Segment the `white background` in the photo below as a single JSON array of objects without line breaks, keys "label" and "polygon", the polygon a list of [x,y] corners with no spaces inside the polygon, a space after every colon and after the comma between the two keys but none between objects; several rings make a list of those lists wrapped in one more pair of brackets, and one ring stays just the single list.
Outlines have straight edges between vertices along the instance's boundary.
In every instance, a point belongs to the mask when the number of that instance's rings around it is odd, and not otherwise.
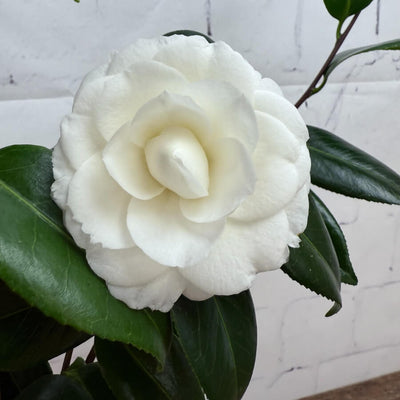
[{"label": "white background", "polygon": [[[15,143],[33,143],[52,147],[58,139],[60,118],[70,111],[73,95],[86,72],[105,61],[112,50],[121,48],[140,37],[154,37],[172,30],[185,28],[206,32],[209,26],[215,39],[224,40],[241,53],[264,75],[276,79],[292,102],[296,101],[322,64],[334,42],[337,22],[325,11],[322,0],[134,0],[81,0],[80,5],[68,0],[48,2],[37,0],[0,1],[0,147]],[[344,309],[336,316],[327,319],[323,316],[331,304],[292,281],[280,271],[270,272],[258,277],[253,290],[259,329],[259,346],[255,371],[245,400],[290,400],[400,369],[400,235],[400,209],[396,207],[349,199],[323,191],[317,191],[334,213],[346,234],[352,260],[360,281],[357,287],[343,286]],[[382,52],[363,55],[346,62],[335,71],[326,89],[308,101],[301,109],[306,122],[326,128],[381,159],[396,171],[400,172],[400,52]],[[400,37],[400,2],[396,0],[374,0],[355,25],[343,48],[355,47]]]}]

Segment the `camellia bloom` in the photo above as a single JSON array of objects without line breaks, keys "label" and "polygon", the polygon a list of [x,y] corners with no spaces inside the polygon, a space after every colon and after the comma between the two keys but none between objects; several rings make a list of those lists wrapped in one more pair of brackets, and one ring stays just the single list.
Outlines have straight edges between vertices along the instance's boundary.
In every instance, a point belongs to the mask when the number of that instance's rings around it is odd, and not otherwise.
[{"label": "camellia bloom", "polygon": [[63,211],[65,225],[78,245],[85,249],[88,262],[95,273],[105,280],[112,295],[136,309],[147,307],[167,312],[181,294],[193,300],[202,300],[214,295],[231,295],[249,288],[257,272],[280,268],[289,256],[288,246],[296,247],[299,243],[298,234],[305,229],[308,213],[308,202],[310,159],[306,144],[308,136],[307,128],[295,107],[284,98],[278,86],[255,71],[244,58],[223,42],[209,43],[201,36],[173,36],[139,41],[119,53],[113,54],[108,63],[94,70],[85,77],[75,98],[72,113],[64,118],[61,127],[61,137],[53,152],[54,182],[52,189],[53,198]]}]

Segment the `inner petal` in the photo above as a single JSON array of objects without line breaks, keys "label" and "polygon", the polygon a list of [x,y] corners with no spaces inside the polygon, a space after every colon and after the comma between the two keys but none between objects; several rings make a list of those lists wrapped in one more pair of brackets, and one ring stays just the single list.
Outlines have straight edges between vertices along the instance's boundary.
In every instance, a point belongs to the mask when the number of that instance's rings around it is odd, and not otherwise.
[{"label": "inner petal", "polygon": [[188,199],[194,199],[204,197],[208,195],[209,178],[208,165],[208,161],[202,147],[189,129],[183,127],[173,126],[165,129],[157,136],[148,141],[145,147],[145,154],[148,168],[152,176],[160,183],[183,198]]}]

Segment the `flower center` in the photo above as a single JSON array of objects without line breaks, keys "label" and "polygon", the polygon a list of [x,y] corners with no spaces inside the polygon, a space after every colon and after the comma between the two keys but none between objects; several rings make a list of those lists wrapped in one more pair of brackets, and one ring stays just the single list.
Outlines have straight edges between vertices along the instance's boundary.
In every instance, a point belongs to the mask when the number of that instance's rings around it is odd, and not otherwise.
[{"label": "flower center", "polygon": [[192,199],[204,197],[208,195],[209,178],[208,167],[208,161],[203,149],[191,131],[182,127],[170,127],[165,129],[157,136],[148,141],[145,147],[145,155],[149,171],[154,178],[160,183],[183,198],[188,199]]}]

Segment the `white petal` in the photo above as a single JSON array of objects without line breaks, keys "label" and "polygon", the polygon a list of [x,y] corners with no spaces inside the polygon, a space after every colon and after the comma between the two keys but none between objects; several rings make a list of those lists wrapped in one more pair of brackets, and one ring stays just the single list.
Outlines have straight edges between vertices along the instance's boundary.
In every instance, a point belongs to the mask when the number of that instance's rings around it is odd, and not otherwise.
[{"label": "white petal", "polygon": [[100,243],[105,247],[114,249],[131,247],[133,243],[126,225],[126,217],[130,196],[123,190],[119,186],[109,175],[101,159],[100,152],[85,162],[75,174],[70,184],[67,204],[71,209],[74,219],[78,222],[82,224],[82,230],[86,233],[90,235],[91,243]]},{"label": "white petal", "polygon": [[148,169],[143,148],[136,145],[130,140],[131,130],[130,125],[126,123],[108,143],[103,152],[103,161],[109,173],[121,187],[134,197],[144,200],[152,198],[160,194],[165,189],[151,175]]},{"label": "white petal", "polygon": [[155,54],[163,47],[176,40],[176,36],[169,37],[161,36],[162,37],[147,39],[139,39],[131,45],[113,54],[107,69],[107,75],[114,75],[128,69],[133,64],[140,61],[147,61],[152,60]]},{"label": "white petal", "polygon": [[299,179],[297,170],[294,164],[280,157],[263,157],[258,154],[255,162],[257,177],[254,193],[250,196],[248,196],[232,215],[233,218],[243,221],[250,221],[271,216],[283,209],[292,199],[297,191],[298,187]]},{"label": "white petal", "polygon": [[105,141],[101,136],[94,125],[92,120],[89,117],[73,113],[63,118],[61,125],[61,133],[60,144],[66,157],[70,162],[71,166],[76,170],[89,158],[94,154],[100,151],[105,146]]},{"label": "white petal", "polygon": [[256,90],[269,91],[274,93],[280,96],[283,96],[283,93],[279,85],[273,80],[269,78],[262,78],[259,84],[256,89]]},{"label": "white petal", "polygon": [[98,129],[105,139],[108,140],[116,133],[119,128],[134,117],[139,108],[151,99],[159,95],[166,90],[177,91],[185,82],[185,78],[177,71],[167,66],[157,62],[151,61],[144,61],[132,65],[130,69],[119,74],[111,76],[105,83],[103,92],[97,101],[94,115],[96,124]]},{"label": "white petal", "polygon": [[151,174],[156,180],[179,196],[187,199],[203,197],[208,195],[209,178],[208,167],[208,161],[203,149],[195,137],[187,128],[177,127],[173,126],[165,129],[157,136],[148,141],[145,147],[145,154],[148,167]]},{"label": "white petal", "polygon": [[202,301],[207,299],[213,296],[213,294],[211,293],[206,292],[200,289],[195,285],[187,280],[186,281],[186,287],[183,293],[183,295],[190,299],[191,300],[198,301]]},{"label": "white petal", "polygon": [[140,147],[144,147],[147,141],[161,133],[165,129],[171,127],[178,127],[185,128],[192,132],[203,146],[210,141],[211,133],[211,129],[208,117],[204,112],[190,97],[173,94],[166,91],[157,97],[147,102],[137,113],[131,124],[131,140]]},{"label": "white petal", "polygon": [[141,286],[127,287],[108,285],[111,294],[115,297],[126,303],[130,307],[136,309],[141,309],[147,307],[153,310],[159,310],[163,312],[168,312],[181,294],[185,287],[185,281],[175,269],[169,268],[167,271],[152,281]]},{"label": "white petal", "polygon": [[63,216],[64,224],[78,246],[86,250],[90,245],[90,236],[82,231],[82,225],[73,219],[71,210],[67,206],[64,211]]},{"label": "white petal", "polygon": [[257,143],[258,137],[258,132],[256,118],[252,107],[246,97],[233,86],[225,82],[219,82],[207,80],[190,84],[186,89],[188,95],[205,111],[208,118],[210,120],[213,138],[218,139],[218,138],[227,137],[233,138],[239,141],[252,153]]},{"label": "white petal", "polygon": [[69,184],[74,172],[69,162],[65,156],[59,141],[54,148],[52,154],[53,173],[55,180],[51,187],[51,195],[53,199],[60,208],[64,209],[66,204]]},{"label": "white petal", "polygon": [[144,285],[157,277],[167,271],[169,267],[162,266],[149,258],[137,247],[133,247],[126,249],[114,250],[106,249],[97,245],[91,247],[87,250],[86,255],[89,265],[96,274],[106,281],[108,285],[124,286],[124,287]]},{"label": "white petal", "polygon": [[251,157],[243,146],[236,140],[227,138],[223,138],[215,142],[214,148],[208,150],[209,170],[210,176],[209,195],[199,199],[180,199],[180,206],[184,216],[194,222],[208,222],[215,221],[227,215],[237,208],[246,197],[253,192],[256,178]]},{"label": "white petal", "polygon": [[298,140],[290,130],[278,119],[264,112],[256,111],[257,122],[260,134],[257,151],[261,157],[260,151],[263,154],[273,156],[280,156],[294,163],[298,159],[301,147],[305,147],[305,144],[300,144]]},{"label": "white petal", "polygon": [[108,65],[103,65],[90,72],[83,80],[74,98],[73,109],[72,107],[73,112],[78,114],[90,116],[95,105],[98,99],[100,98],[103,91],[105,82],[110,78],[105,75],[105,71]]},{"label": "white petal", "polygon": [[306,145],[304,144],[300,149],[298,158],[297,159],[295,163],[296,168],[298,172],[299,178],[299,184],[298,188],[300,188],[304,183],[309,182],[310,177],[311,161],[309,151]]},{"label": "white petal", "polygon": [[302,233],[305,229],[307,225],[309,204],[308,199],[308,194],[311,186],[308,181],[298,192],[293,199],[287,206],[285,209],[288,219],[290,227],[291,232],[295,235]]},{"label": "white petal", "polygon": [[[208,258],[196,265],[188,268],[181,269],[180,273],[197,288],[211,295],[229,295],[238,293],[249,288],[257,272],[267,270],[277,269],[287,260],[288,254],[287,240],[289,228],[286,214],[282,212],[270,218],[245,224],[228,219],[226,228],[212,250]],[[190,289],[185,292],[191,297]],[[195,290],[192,297],[196,297]]]},{"label": "white petal", "polygon": [[204,79],[225,81],[236,87],[242,93],[252,102],[254,89],[258,86],[261,76],[240,54],[236,52],[224,42],[217,42],[213,44],[208,43],[203,37],[197,36],[182,37],[174,42],[160,49],[154,59],[162,62],[182,72],[188,80],[193,81],[206,80]]},{"label": "white petal", "polygon": [[261,91],[259,90],[255,92],[255,109],[266,113],[280,120],[297,138],[303,142],[308,139],[308,130],[301,116],[296,107],[283,97],[270,91]]},{"label": "white petal", "polygon": [[213,223],[197,224],[186,219],[182,214],[179,208],[177,195],[165,190],[161,195],[150,200],[143,201],[132,198],[129,207],[127,220],[129,230],[134,241],[149,257],[163,265],[184,267],[195,263],[207,256],[213,243],[222,231],[225,223],[224,219]]},{"label": "white petal", "polygon": [[[304,182],[309,171],[306,164],[308,151],[305,144],[301,144],[287,128],[284,124],[275,118],[263,112],[257,112],[257,117],[260,135],[259,141],[253,157],[257,178],[254,193],[245,199],[232,215],[235,218],[246,221],[270,216],[282,209],[290,202],[300,187]],[[300,155],[305,159],[305,161],[300,161]]]}]

